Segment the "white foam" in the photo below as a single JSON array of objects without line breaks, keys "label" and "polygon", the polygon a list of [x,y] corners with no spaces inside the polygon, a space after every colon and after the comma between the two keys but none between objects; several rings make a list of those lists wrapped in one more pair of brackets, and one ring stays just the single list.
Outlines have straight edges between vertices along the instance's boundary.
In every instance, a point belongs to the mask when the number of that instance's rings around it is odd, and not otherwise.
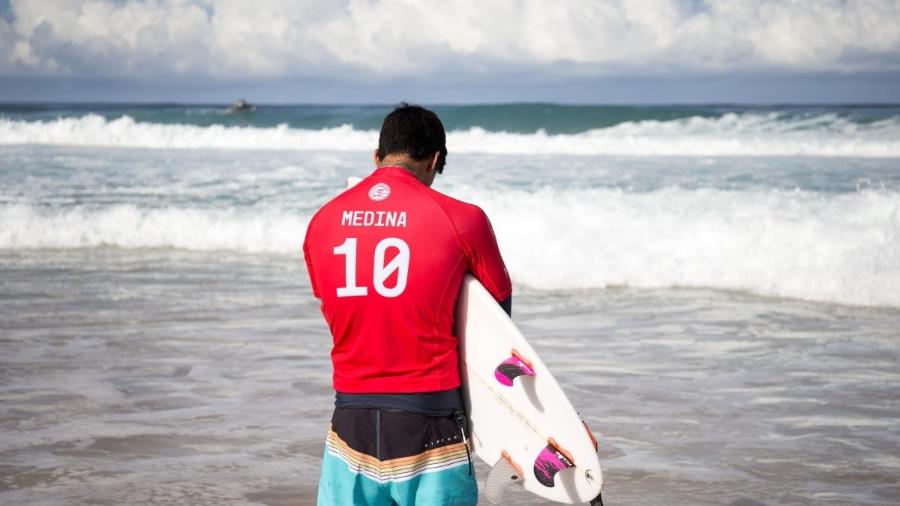
[{"label": "white foam", "polygon": [[[481,128],[449,132],[448,146],[452,153],[614,155],[637,156],[779,156],[900,157],[900,117],[867,124],[854,123],[831,113],[809,118],[787,118],[775,113],[730,113],[716,118],[693,117],[678,120],[629,122],[576,134],[551,135],[543,131],[527,134],[487,131]],[[294,129],[284,125],[273,127],[233,127],[143,123],[126,116],[111,120],[92,114],[77,118],[62,118],[51,121],[25,121],[0,118],[0,144],[32,144],[179,149],[259,149],[369,151],[377,144],[377,131],[357,130],[348,125],[317,130]]]},{"label": "white foam", "polygon": [[611,190],[516,192],[488,195],[473,191],[466,196],[475,201],[484,201],[516,281],[541,289],[600,288],[620,285],[641,288],[704,287],[746,291],[766,295],[850,304],[900,306],[900,193],[871,191],[836,196],[802,192],[765,191],[729,192],[709,189],[694,191],[667,189],[645,194],[624,193]]},{"label": "white foam", "polygon": [[550,135],[542,131],[531,134],[517,134],[501,132],[488,132],[477,127],[465,132],[454,132],[451,136],[452,148],[461,152],[479,152],[503,154],[553,154],[651,156],[811,156],[834,157],[900,157],[900,121],[893,119],[862,126],[831,114],[812,119],[782,119],[776,114],[738,114],[730,113],[718,118],[694,117],[670,121],[653,120],[623,123],[607,128],[568,135]]},{"label": "white foam", "polygon": [[318,130],[291,129],[285,124],[269,128],[213,125],[206,127],[190,125],[137,122],[128,115],[111,120],[95,114],[89,114],[82,117],[62,118],[51,121],[24,121],[0,119],[0,144],[29,144],[143,148],[160,149],[272,149],[350,151],[377,146],[377,132],[355,130],[349,125]]},{"label": "white foam", "polygon": [[19,249],[36,249],[45,248],[62,249],[107,246],[127,248],[175,248],[200,251],[232,251],[244,253],[300,253],[308,218],[274,213],[239,213],[233,210],[214,210],[187,208],[146,209],[130,205],[119,205],[98,209],[88,209],[80,207],[51,211],[38,209],[24,204],[15,204],[0,207],[0,248]]},{"label": "white foam", "polygon": [[[626,286],[645,288],[700,287],[747,291],[759,294],[858,305],[900,306],[900,194],[888,191],[865,191],[842,195],[766,190],[738,192],[671,189],[639,194],[603,189],[487,192],[459,187],[455,195],[480,204],[490,215],[515,282],[541,289],[572,289]],[[242,211],[186,208],[146,209],[127,204],[93,210],[79,207],[56,210],[37,209],[25,204],[0,205],[0,249],[75,248],[109,245],[127,248],[180,248],[203,251],[263,252],[299,256],[308,218],[285,212],[246,209]]]}]

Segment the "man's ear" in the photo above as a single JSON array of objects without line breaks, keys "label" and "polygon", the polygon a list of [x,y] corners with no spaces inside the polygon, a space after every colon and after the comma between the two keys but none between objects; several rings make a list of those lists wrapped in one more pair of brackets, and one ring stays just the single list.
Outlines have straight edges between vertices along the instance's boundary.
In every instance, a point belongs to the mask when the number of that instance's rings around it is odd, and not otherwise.
[{"label": "man's ear", "polygon": [[381,161],[378,155],[378,149],[373,150],[373,157],[374,163],[376,167],[380,166],[381,162]]},{"label": "man's ear", "polygon": [[435,152],[430,161],[429,168],[430,166],[430,172],[432,172],[436,173],[437,165],[440,159],[440,152],[438,151],[439,152]]}]

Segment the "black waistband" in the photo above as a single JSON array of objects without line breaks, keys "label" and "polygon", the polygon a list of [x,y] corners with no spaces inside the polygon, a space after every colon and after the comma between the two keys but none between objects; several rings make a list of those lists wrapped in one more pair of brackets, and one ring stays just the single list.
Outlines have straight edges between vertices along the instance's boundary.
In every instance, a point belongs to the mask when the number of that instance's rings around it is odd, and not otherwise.
[{"label": "black waistband", "polygon": [[445,391],[421,393],[393,394],[353,394],[336,392],[334,405],[338,408],[373,408],[402,411],[420,414],[428,416],[449,416],[463,411],[463,404],[460,389],[454,389]]}]

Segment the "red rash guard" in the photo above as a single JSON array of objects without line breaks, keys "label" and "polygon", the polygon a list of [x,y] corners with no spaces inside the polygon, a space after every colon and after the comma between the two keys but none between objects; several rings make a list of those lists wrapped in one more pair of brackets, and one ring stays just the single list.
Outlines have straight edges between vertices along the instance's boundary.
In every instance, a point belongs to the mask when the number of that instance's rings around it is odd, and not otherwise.
[{"label": "red rash guard", "polygon": [[499,302],[511,295],[511,284],[487,216],[479,207],[458,201],[427,187],[402,167],[384,167],[324,205],[310,221],[304,244],[304,253],[314,295],[321,300],[321,309],[335,341],[332,352],[334,389],[344,393],[410,393],[442,391],[460,387],[457,340],[453,332],[455,304],[464,274],[470,271]]}]

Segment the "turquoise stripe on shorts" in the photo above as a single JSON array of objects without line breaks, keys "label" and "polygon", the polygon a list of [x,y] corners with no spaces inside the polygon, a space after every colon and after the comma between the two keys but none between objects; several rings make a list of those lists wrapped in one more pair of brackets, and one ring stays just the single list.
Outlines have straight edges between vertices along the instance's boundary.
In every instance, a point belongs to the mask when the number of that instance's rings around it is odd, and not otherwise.
[{"label": "turquoise stripe on shorts", "polygon": [[[380,459],[366,451],[360,451],[365,445],[359,434],[369,433],[368,414],[361,410],[343,410],[334,417],[341,420],[329,431],[322,463],[317,502],[318,506],[390,506],[471,506],[477,503],[477,484],[464,444],[458,438],[444,436],[435,441],[423,440],[419,447],[423,450],[415,455],[406,454],[387,459]],[[386,423],[377,430],[384,443],[389,444],[391,438],[403,438],[406,445],[410,442],[410,431],[391,431],[391,423]],[[436,434],[428,429],[429,424],[447,426],[447,421],[423,416],[424,433]],[[409,419],[410,414],[391,414]],[[344,438],[337,430],[346,431]]]},{"label": "turquoise stripe on shorts", "polygon": [[443,470],[424,473],[403,481],[378,482],[348,467],[347,463],[326,451],[323,461],[316,506],[360,506],[364,505],[379,506],[395,505],[404,506],[473,506],[477,504],[477,486],[474,475],[469,476],[467,463]]}]

